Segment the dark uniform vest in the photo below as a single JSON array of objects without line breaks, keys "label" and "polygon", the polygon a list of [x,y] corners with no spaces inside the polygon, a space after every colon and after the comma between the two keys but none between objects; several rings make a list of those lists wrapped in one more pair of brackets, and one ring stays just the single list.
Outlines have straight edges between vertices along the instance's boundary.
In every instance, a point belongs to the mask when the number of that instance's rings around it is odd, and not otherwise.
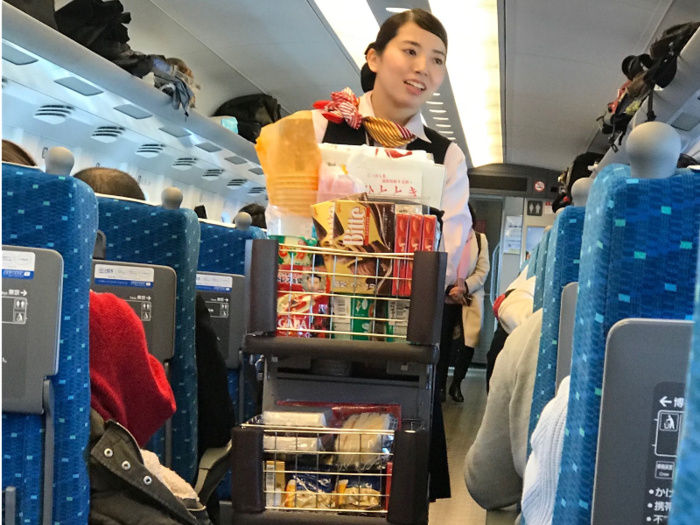
[{"label": "dark uniform vest", "polygon": [[[354,129],[344,122],[337,124],[328,121],[328,126],[323,141],[325,143],[351,145],[362,145],[367,144],[367,136],[364,128]],[[429,143],[419,138],[407,145],[407,150],[421,150],[432,154],[436,164],[444,165],[444,160],[451,141],[430,128],[424,126],[424,130],[427,137],[431,142]]]}]

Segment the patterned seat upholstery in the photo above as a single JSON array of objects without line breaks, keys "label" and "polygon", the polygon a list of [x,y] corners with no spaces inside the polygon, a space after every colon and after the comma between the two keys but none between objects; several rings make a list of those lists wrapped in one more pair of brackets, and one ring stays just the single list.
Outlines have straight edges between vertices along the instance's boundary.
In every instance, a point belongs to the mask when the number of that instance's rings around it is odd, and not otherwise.
[{"label": "patterned seat upholstery", "polygon": [[247,240],[266,237],[260,228],[251,227],[247,230],[240,230],[221,224],[216,224],[206,221],[200,221],[201,235],[200,255],[198,267],[198,271],[205,271],[238,275],[245,275],[245,248]]},{"label": "patterned seat upholstery", "polygon": [[527,277],[528,279],[536,275],[539,257],[539,252],[543,244],[541,240],[536,247],[531,252],[529,261],[528,266],[528,272]]},{"label": "patterned seat upholstery", "polygon": [[[105,233],[107,243],[106,254],[107,260],[113,260],[169,266],[175,270],[177,277],[175,350],[170,369],[171,373],[170,380],[178,409],[172,419],[172,468],[186,480],[193,480],[197,470],[197,383],[195,345],[195,320],[196,274],[199,252],[200,230],[196,214],[190,209],[169,210],[147,204],[107,197],[98,197],[100,229]],[[162,430],[151,443],[155,445],[155,452],[162,453]]]},{"label": "patterned seat upholstery", "polygon": [[700,522],[700,503],[698,499],[698,487],[700,487],[700,279],[696,279],[694,330],[686,387],[683,429],[677,457],[671,511],[669,517],[669,525],[695,525]]},{"label": "patterned seat upholstery", "polygon": [[630,178],[628,166],[610,165],[600,173],[593,184],[586,209],[582,245],[570,391],[563,453],[553,521],[554,525],[590,525],[606,336],[611,327],[622,318],[692,319],[694,283],[698,249],[698,231],[700,227],[700,178],[689,170],[681,170],[671,178],[654,180]]},{"label": "patterned seat upholstery", "polygon": [[[2,241],[10,245],[51,249],[60,253],[64,261],[58,374],[52,378],[55,400],[55,415],[53,513],[51,523],[57,525],[87,525],[89,507],[89,481],[85,460],[85,450],[89,437],[89,419],[90,399],[88,317],[91,262],[97,227],[97,205],[95,195],[87,185],[75,179],[48,175],[35,169],[2,164]],[[42,498],[44,425],[42,416],[2,413],[2,487],[16,486],[18,523],[37,524],[42,522]]]},{"label": "patterned seat upholstery", "polygon": [[[542,333],[530,417],[529,436],[532,435],[544,407],[554,397],[555,391],[561,297],[562,291],[567,284],[578,281],[585,208],[569,206],[563,210],[557,218],[553,227],[549,245],[549,259],[546,269],[544,281],[548,285],[544,287]],[[528,450],[530,450],[530,443],[528,439]]]},{"label": "patterned seat upholstery", "polygon": [[533,300],[533,312],[543,307],[544,291],[547,286],[548,282],[545,277],[547,269],[551,235],[552,230],[549,230],[544,234],[537,251],[537,260],[535,273],[536,277],[536,281]]},{"label": "patterned seat upholstery", "polygon": [[[248,240],[266,237],[260,229],[252,227],[245,231],[236,229],[225,225],[215,224],[205,221],[200,221],[201,233],[201,240],[198,270],[203,271],[241,275],[245,275],[245,245]],[[229,392],[236,408],[236,422],[237,424],[253,414],[239,414],[237,401],[239,397],[239,370],[229,370],[228,374]],[[231,500],[231,481],[229,472],[218,487],[219,497],[224,500]]]}]

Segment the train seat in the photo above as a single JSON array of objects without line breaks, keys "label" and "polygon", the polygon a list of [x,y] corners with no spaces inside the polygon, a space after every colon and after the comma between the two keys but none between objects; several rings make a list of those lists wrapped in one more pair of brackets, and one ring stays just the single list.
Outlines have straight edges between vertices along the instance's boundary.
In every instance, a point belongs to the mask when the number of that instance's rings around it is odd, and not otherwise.
[{"label": "train seat", "polygon": [[[554,397],[559,339],[559,324],[561,308],[562,291],[567,284],[578,281],[579,267],[585,208],[581,206],[568,206],[558,215],[552,229],[548,252],[549,257],[543,281],[543,323],[530,418],[529,437],[532,435],[544,407]],[[528,439],[528,451],[531,445]]]},{"label": "train seat", "polygon": [[3,489],[15,485],[18,523],[50,523],[54,525],[87,524],[89,508],[89,480],[84,457],[84,449],[89,437],[90,380],[89,375],[89,294],[91,261],[97,228],[97,203],[93,191],[83,182],[67,177],[48,175],[38,170],[9,164],[2,164],[2,234],[4,242],[11,245],[55,250],[63,257],[63,267],[58,372],[51,380],[54,396],[54,423],[53,505],[51,511],[42,512],[43,446],[45,431],[43,416],[35,414],[2,413],[2,471]]},{"label": "train seat", "polygon": [[630,318],[655,319],[690,319],[693,311],[693,288],[698,248],[698,230],[700,226],[700,178],[690,170],[678,170],[674,176],[662,179],[640,179],[630,177],[630,166],[612,165],[605,168],[594,181],[587,207],[583,232],[570,393],[563,453],[553,521],[554,525],[586,525],[590,523],[596,458],[606,341],[610,328],[620,320]]},{"label": "train seat", "polygon": [[[106,260],[129,262],[167,266],[175,270],[177,278],[175,329],[175,349],[170,369],[170,378],[178,409],[172,419],[172,468],[184,479],[193,480],[197,470],[197,383],[195,345],[195,289],[197,264],[199,253],[200,230],[196,214],[190,209],[168,209],[130,200],[104,196],[98,196],[98,204],[100,229],[107,235]],[[163,457],[165,449],[165,431],[161,430],[152,438],[149,448]]]}]

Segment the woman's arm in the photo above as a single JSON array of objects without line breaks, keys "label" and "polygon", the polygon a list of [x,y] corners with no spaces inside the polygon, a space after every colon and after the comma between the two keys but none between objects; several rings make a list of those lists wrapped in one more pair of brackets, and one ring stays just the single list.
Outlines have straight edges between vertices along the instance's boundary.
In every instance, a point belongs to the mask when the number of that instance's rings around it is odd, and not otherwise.
[{"label": "woman's arm", "polygon": [[468,208],[469,192],[469,182],[465,156],[461,149],[455,144],[450,144],[445,157],[446,181],[443,193],[442,206],[445,213],[443,219],[443,230],[444,248],[448,255],[448,259],[445,284],[454,284],[457,279],[457,268],[463,249],[467,242],[468,235],[472,227],[471,215]]},{"label": "woman's arm", "polygon": [[481,248],[474,272],[465,280],[468,293],[473,293],[483,288],[490,269],[490,265],[488,249],[488,242],[485,235],[478,233],[475,234],[481,236]]}]

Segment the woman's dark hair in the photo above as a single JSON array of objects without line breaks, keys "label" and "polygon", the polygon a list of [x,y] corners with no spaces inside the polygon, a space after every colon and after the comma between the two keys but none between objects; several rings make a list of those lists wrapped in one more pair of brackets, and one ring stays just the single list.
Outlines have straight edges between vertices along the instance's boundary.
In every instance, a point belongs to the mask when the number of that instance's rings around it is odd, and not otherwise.
[{"label": "woman's dark hair", "polygon": [[243,212],[247,213],[251,216],[252,220],[251,225],[257,227],[264,229],[268,228],[266,225],[265,212],[266,208],[264,206],[253,203],[245,206],[239,210],[239,213]]},{"label": "woman's dark hair", "polygon": [[477,219],[477,218],[473,208],[471,204],[468,204],[468,207],[471,215],[472,221],[472,228]]},{"label": "woman's dark hair", "polygon": [[35,167],[37,165],[31,155],[18,145],[8,140],[2,139],[2,162],[7,162],[27,166]]},{"label": "woman's dark hair", "polygon": [[110,195],[138,200],[145,201],[145,196],[136,180],[126,173],[116,169],[99,167],[93,167],[84,169],[75,174],[74,178],[82,181],[92,188],[95,193]]},{"label": "woman's dark hair", "polygon": [[[442,23],[431,13],[422,9],[417,8],[394,14],[383,23],[377,35],[375,42],[369,45],[365,52],[365,56],[372,48],[380,55],[382,54],[391,40],[396,37],[401,27],[408,23],[412,22],[422,29],[431,33],[441,39],[447,51],[448,41],[447,33]],[[369,67],[366,62],[361,71],[361,83],[363,91],[366,92],[373,89],[376,75]]]}]

